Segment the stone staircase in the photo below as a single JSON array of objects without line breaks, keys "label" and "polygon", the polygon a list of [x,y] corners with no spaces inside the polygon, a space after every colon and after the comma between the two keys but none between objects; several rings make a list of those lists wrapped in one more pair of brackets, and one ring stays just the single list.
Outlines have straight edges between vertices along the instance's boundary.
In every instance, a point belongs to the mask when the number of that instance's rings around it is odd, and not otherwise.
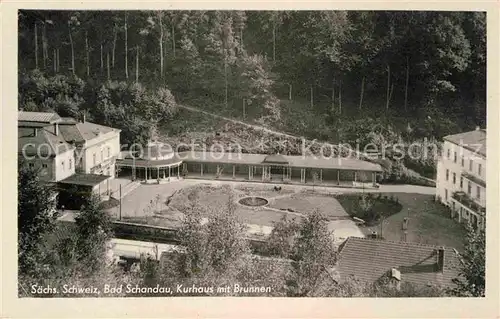
[{"label": "stone staircase", "polygon": [[129,183],[123,186],[122,187],[121,198],[120,197],[120,193],[119,189],[113,190],[111,194],[111,197],[116,199],[118,200],[126,196],[128,194],[141,185],[139,184],[141,184],[139,180],[135,180],[137,181],[132,181]]}]

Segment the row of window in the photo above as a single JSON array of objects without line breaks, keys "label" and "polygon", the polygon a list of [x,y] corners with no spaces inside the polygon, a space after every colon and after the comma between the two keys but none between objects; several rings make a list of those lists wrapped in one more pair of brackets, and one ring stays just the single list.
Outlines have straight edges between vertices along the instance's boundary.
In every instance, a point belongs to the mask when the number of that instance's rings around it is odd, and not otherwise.
[{"label": "row of window", "polygon": [[[70,170],[72,169],[72,165],[73,165],[72,159],[69,159],[69,163],[68,168]],[[61,163],[62,169],[64,172],[65,168],[65,161],[63,161]]]},{"label": "row of window", "polygon": [[[471,158],[469,161],[469,170],[470,172],[474,172],[474,162]],[[482,164],[478,163],[477,172],[477,173],[480,177],[482,174]],[[464,167],[465,167],[465,160],[463,154],[461,157],[461,166]],[[454,152],[454,158],[453,156],[454,162],[455,163],[457,163],[457,152]],[[447,152],[447,158],[450,159],[450,149],[448,149]]]},{"label": "row of window", "polygon": [[[71,170],[72,168],[72,159],[69,159],[69,165],[68,169]],[[62,161],[61,164],[62,169],[64,172],[65,168],[65,161]],[[44,163],[43,165],[42,163],[42,168],[45,169],[47,169],[48,165]],[[29,167],[32,168],[34,168],[34,163],[29,163]]]},{"label": "row of window", "polygon": [[[111,147],[108,146],[107,149],[107,158],[110,158],[111,156]],[[72,159],[69,159],[69,164],[68,169],[71,170],[73,164]],[[97,161],[96,160],[96,155],[94,152],[93,157],[93,165],[96,165]],[[66,167],[65,165],[65,161],[62,161],[61,164],[62,170],[64,171]],[[105,151],[101,150],[101,160],[104,159],[104,155],[103,157],[104,152]],[[30,168],[34,168],[34,163],[30,163],[28,164]],[[47,164],[42,164],[42,168],[46,169],[47,168]],[[81,163],[81,158],[80,161]]]},{"label": "row of window", "polygon": [[[64,171],[66,167],[65,166],[65,161],[61,161],[62,172],[63,171]],[[71,170],[72,168],[72,161],[70,158],[69,162],[69,166],[68,169]],[[48,167],[49,166],[45,163],[42,164],[42,169],[47,169]],[[34,168],[34,163],[30,163],[28,164],[30,168]]]},{"label": "row of window", "polygon": [[[29,168],[34,168],[34,163],[30,163],[28,164]],[[48,167],[47,164],[43,163],[45,164],[42,164],[42,168],[45,169]]]},{"label": "row of window", "polygon": [[[481,195],[481,187],[476,185],[476,198],[479,199],[480,199]],[[470,181],[468,181],[467,184],[467,192],[470,196],[471,194],[471,192],[472,186]],[[453,173],[452,176],[452,183],[455,185],[457,181],[457,178],[456,173]],[[464,180],[463,176],[460,176],[460,189],[462,189],[462,191],[464,187],[463,185]],[[449,169],[446,169],[446,181],[449,181]]]},{"label": "row of window", "polygon": [[[111,147],[108,146],[107,149],[107,158],[110,158],[111,156]],[[96,153],[93,153],[93,165],[95,166],[97,163],[96,157]],[[100,156],[101,160],[101,162],[104,158],[104,151],[102,148],[100,152],[101,158]]]}]

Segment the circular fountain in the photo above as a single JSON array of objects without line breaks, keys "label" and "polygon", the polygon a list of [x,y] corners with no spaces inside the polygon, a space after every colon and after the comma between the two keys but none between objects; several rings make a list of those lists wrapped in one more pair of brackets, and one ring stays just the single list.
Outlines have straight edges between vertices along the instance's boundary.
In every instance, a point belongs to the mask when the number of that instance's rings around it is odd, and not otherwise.
[{"label": "circular fountain", "polygon": [[264,206],[268,204],[268,200],[264,198],[260,197],[257,197],[253,196],[254,197],[245,197],[239,200],[238,202],[243,205],[247,206],[254,207]]}]

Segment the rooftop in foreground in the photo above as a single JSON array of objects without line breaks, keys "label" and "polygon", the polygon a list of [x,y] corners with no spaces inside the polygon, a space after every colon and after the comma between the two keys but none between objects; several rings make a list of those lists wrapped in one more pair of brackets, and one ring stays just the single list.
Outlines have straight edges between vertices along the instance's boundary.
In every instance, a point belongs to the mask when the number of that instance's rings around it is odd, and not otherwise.
[{"label": "rooftop in foreground", "polygon": [[61,117],[57,114],[56,113],[44,112],[31,112],[19,111],[18,114],[18,121],[21,122],[31,122],[38,123],[51,124],[56,123],[61,121]]},{"label": "rooftop in foreground", "polygon": [[[409,242],[397,242],[384,240],[349,237],[344,243],[340,250],[339,261],[339,271],[342,279],[353,276],[363,281],[370,282],[374,282],[383,276],[393,268],[397,269],[401,274],[401,281],[421,285],[452,286],[452,279],[458,277],[460,261],[458,254],[453,248],[435,246]],[[442,249],[443,256],[441,262],[439,256],[439,250]]]}]

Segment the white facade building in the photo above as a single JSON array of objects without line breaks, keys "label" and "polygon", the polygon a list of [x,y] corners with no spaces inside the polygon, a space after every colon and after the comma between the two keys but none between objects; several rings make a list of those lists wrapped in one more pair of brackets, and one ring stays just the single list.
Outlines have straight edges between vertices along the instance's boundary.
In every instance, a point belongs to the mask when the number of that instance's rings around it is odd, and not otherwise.
[{"label": "white facade building", "polygon": [[441,156],[437,164],[436,196],[440,201],[451,208],[453,216],[460,222],[471,222],[473,226],[484,227],[486,203],[486,130],[478,128],[476,130],[444,137],[444,141]]},{"label": "white facade building", "polygon": [[86,189],[93,193],[100,194],[102,199],[109,195],[109,180],[115,178],[115,162],[120,152],[120,130],[84,121],[79,122],[71,118],[61,118],[56,113],[36,112],[26,112],[20,111],[18,115],[18,158],[31,168],[37,169],[41,180],[46,182],[57,183],[59,190],[75,186]]},{"label": "white facade building", "polygon": [[56,113],[20,112],[18,126],[18,153],[19,159],[24,161],[30,168],[39,169],[40,175],[40,179],[46,182],[57,182],[75,174],[74,155],[74,147],[66,143],[59,129],[59,124],[61,119]]},{"label": "white facade building", "polygon": [[60,125],[60,130],[66,142],[75,146],[75,160],[77,173],[106,175],[115,178],[115,163],[117,158],[120,153],[120,130],[114,128],[108,127],[85,121],[78,122],[70,118],[64,118]]}]

